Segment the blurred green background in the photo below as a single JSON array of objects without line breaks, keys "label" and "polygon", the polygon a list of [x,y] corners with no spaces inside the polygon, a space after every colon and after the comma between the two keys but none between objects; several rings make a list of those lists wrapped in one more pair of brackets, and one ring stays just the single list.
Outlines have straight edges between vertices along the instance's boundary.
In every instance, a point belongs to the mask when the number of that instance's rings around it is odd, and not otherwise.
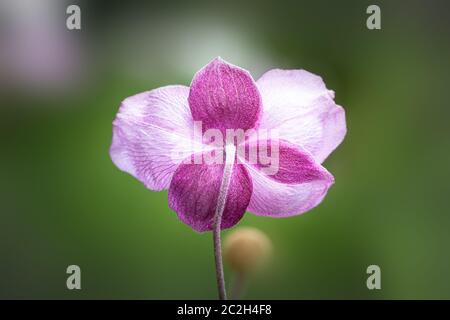
[{"label": "blurred green background", "polygon": [[[251,279],[246,297],[256,299],[365,299],[450,298],[450,220],[449,207],[450,153],[449,104],[447,98],[450,75],[450,10],[444,1],[250,1],[157,2],[137,1],[79,2],[82,14],[82,31],[68,31],[65,26],[66,14],[64,1],[11,1],[1,8],[0,50],[9,54],[0,55],[0,132],[1,146],[0,169],[0,298],[121,299],[211,299],[217,298],[211,233],[198,234],[179,221],[167,205],[167,192],[150,192],[139,181],[115,168],[108,155],[113,120],[122,99],[136,93],[169,84],[189,84],[194,73],[217,55],[249,70],[256,79],[270,68],[302,68],[322,76],[329,88],[336,91],[336,102],[346,108],[348,133],[344,142],[325,162],[325,167],[334,174],[336,182],[321,205],[305,215],[283,219],[264,218],[246,214],[238,226],[254,226],[266,232],[274,243],[275,255],[270,270]],[[72,264],[80,265],[82,272],[82,290],[69,291],[66,287],[66,267]],[[375,3],[381,7],[382,29],[373,31],[366,29],[366,6]],[[372,264],[380,265],[382,274],[382,289],[370,291],[366,286],[366,267]],[[25,24],[20,18],[25,12],[31,16]],[[53,16],[41,16],[39,12],[52,12]],[[228,284],[233,275],[226,268]],[[31,29],[42,33],[28,35]]]}]

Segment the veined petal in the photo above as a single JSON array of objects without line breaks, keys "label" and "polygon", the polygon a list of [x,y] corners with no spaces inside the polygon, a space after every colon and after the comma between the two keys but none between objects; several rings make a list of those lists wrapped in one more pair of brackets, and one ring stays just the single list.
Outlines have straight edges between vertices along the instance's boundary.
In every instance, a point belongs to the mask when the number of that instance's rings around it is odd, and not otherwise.
[{"label": "veined petal", "polygon": [[264,74],[257,82],[262,98],[264,110],[260,125],[261,129],[278,129],[279,137],[301,146],[313,155],[316,160],[320,163],[341,143],[346,133],[345,113],[343,108],[335,104],[333,91],[327,89],[321,78],[304,70],[287,70],[273,69]]},{"label": "veined petal", "polygon": [[129,173],[141,181],[150,189],[157,191],[168,188],[173,174],[181,161],[190,155],[202,150],[202,144],[193,140],[193,122],[187,102],[189,88],[184,86],[168,86],[131,96],[123,101],[113,124],[113,136],[110,155],[114,163],[122,170]]},{"label": "veined petal", "polygon": [[[189,163],[185,160],[177,169],[170,184],[169,193],[169,207],[175,211],[180,219],[199,233],[213,229],[213,224],[219,193],[224,168],[224,164],[205,164],[205,160],[200,164],[194,164],[194,157],[199,155],[193,155]],[[232,227],[241,219],[245,212],[251,197],[252,191],[252,183],[249,175],[245,167],[240,164],[234,164],[232,171],[223,213],[221,227],[223,229]]]},{"label": "veined petal", "polygon": [[194,121],[202,121],[203,131],[211,128],[220,129],[224,135],[227,129],[240,129],[247,130],[255,127],[259,119],[261,111],[261,97],[255,82],[249,73],[245,70],[230,64],[219,58],[216,58],[197,73],[194,77],[191,86],[189,96],[189,104]]},{"label": "veined petal", "polygon": [[[311,209],[320,203],[326,194],[327,190],[334,183],[334,178],[328,171],[315,161],[313,157],[306,151],[286,141],[278,141],[276,146],[273,141],[266,141],[258,140],[257,143],[247,142],[246,148],[247,152],[258,152],[258,159],[256,163],[252,163],[247,160],[240,158],[240,162],[245,164],[250,174],[253,184],[253,193],[247,210],[257,215],[279,217],[291,216],[303,213]],[[265,153],[270,154],[271,164],[261,164],[260,155],[261,150]],[[267,168],[275,164],[277,164],[277,170],[267,170]]]}]

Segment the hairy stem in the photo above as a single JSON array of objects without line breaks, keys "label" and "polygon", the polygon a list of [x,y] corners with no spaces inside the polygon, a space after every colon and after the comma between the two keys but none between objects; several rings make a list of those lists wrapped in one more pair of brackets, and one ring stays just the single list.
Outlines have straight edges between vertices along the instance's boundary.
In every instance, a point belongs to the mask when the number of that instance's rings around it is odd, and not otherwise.
[{"label": "hairy stem", "polygon": [[226,155],[226,159],[221,183],[218,198],[213,224],[213,235],[214,249],[216,273],[217,282],[220,300],[226,300],[227,296],[225,284],[221,247],[221,225],[223,212],[225,207],[228,190],[230,183],[233,168],[236,149],[233,145],[227,145],[225,149]]},{"label": "hairy stem", "polygon": [[225,285],[222,257],[221,248],[221,246],[220,223],[217,229],[216,225],[213,230],[214,250],[215,260],[216,274],[219,297],[220,300],[225,300],[227,299],[227,295]]}]

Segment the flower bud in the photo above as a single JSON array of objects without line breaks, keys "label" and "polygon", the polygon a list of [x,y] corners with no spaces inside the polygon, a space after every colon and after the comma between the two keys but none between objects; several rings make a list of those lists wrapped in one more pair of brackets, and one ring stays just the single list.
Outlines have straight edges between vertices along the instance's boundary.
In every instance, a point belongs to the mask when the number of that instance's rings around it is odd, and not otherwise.
[{"label": "flower bud", "polygon": [[255,228],[246,227],[242,227],[229,233],[224,242],[224,257],[234,271],[238,273],[244,273],[258,269],[264,266],[270,256],[272,249],[272,245],[270,240],[265,233]]}]

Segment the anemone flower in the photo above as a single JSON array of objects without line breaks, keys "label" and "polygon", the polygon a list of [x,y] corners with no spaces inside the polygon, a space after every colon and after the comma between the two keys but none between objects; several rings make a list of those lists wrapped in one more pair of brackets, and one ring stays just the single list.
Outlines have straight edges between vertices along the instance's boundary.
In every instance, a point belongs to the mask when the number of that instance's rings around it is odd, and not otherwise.
[{"label": "anemone flower", "polygon": [[334,103],[334,91],[328,90],[320,77],[303,70],[269,70],[256,83],[248,71],[216,58],[200,70],[194,77],[190,87],[179,85],[166,86],[126,98],[122,103],[113,124],[113,136],[110,154],[116,166],[139,180],[150,190],[157,191],[168,189],[169,207],[175,211],[180,220],[198,232],[213,231],[217,279],[220,299],[226,298],[221,251],[220,230],[235,226],[247,211],[259,216],[286,217],[303,213],[318,205],[335,179],[321,164],[325,159],[342,141],[346,133],[345,114],[343,108]]}]

